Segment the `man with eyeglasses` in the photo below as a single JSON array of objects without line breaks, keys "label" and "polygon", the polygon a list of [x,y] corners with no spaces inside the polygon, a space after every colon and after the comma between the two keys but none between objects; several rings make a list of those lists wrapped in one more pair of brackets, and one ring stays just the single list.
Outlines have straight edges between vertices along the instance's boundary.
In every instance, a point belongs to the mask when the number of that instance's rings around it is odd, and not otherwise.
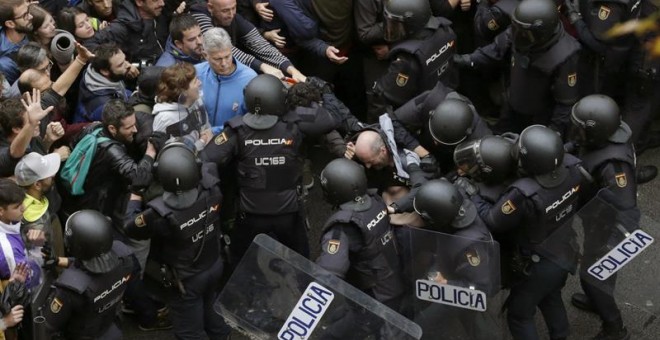
[{"label": "man with eyeglasses", "polygon": [[29,7],[28,3],[22,0],[3,0],[0,4],[0,21],[2,25],[0,28],[0,70],[4,75],[7,81],[11,84],[17,79],[20,73],[14,59],[19,48],[28,42],[26,34],[32,31],[33,27],[32,22],[32,16],[29,12]]}]

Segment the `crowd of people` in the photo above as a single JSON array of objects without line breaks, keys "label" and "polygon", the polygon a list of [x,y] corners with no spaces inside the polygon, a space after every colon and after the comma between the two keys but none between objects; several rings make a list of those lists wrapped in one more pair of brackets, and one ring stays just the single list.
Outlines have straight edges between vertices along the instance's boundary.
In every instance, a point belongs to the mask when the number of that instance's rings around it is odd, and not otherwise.
[{"label": "crowd of people", "polygon": [[[625,224],[633,231],[640,216],[636,187],[657,177],[657,166],[637,164],[637,155],[660,144],[660,132],[651,128],[660,103],[660,63],[646,47],[658,34],[612,36],[611,29],[622,22],[654,16],[658,9],[652,1],[502,0],[190,0],[3,0],[0,4],[0,277],[4,290],[0,326],[6,338],[120,339],[121,331],[115,322],[118,311],[134,317],[142,332],[172,329],[177,339],[225,339],[231,330],[212,308],[223,282],[243,257],[254,237],[264,232],[305,257],[311,257],[304,197],[316,181],[306,153],[316,144],[332,159],[317,177],[326,199],[336,210],[323,227],[317,264],[420,325],[430,340],[445,309],[410,310],[409,262],[418,255],[407,244],[417,229],[500,245],[503,281],[494,282],[471,244],[451,246],[459,256],[445,264],[463,270],[435,270],[427,279],[442,285],[473,283],[492,294],[507,288],[506,312],[509,330],[514,339],[538,339],[533,314],[541,309],[551,339],[567,339],[570,330],[561,294],[569,273],[580,273],[583,292],[571,297],[575,306],[597,313],[604,324],[594,339],[630,339],[613,296],[616,275],[596,287],[579,265],[570,240],[550,238],[595,198],[609,202],[611,222]],[[326,331],[336,339],[361,338],[378,333],[378,323],[362,324],[353,310]],[[148,263],[157,263],[173,295],[164,303],[144,286]],[[491,338],[492,329],[475,327],[467,331],[472,338]],[[611,246],[615,236],[599,238],[584,251]],[[608,234],[616,227],[584,226]]]}]

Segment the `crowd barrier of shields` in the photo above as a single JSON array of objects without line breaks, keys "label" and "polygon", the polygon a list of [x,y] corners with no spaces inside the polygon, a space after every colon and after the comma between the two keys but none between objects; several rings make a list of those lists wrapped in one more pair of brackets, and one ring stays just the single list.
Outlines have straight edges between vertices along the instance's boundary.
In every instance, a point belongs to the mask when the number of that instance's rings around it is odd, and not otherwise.
[{"label": "crowd barrier of shields", "polygon": [[[474,240],[443,233],[415,228],[399,227],[396,234],[401,251],[407,288],[398,313],[265,235],[258,235],[220,295],[214,307],[231,327],[253,339],[509,339],[503,308],[508,293],[504,287],[511,282],[509,264],[502,270],[500,255],[510,261],[510,252],[494,240]],[[646,328],[655,320],[660,311],[660,277],[654,256],[656,245],[651,234],[659,231],[660,224],[647,216],[634,212],[619,211],[610,204],[611,197],[599,195],[583,207],[571,222],[552,232],[534,251],[575,274],[600,296],[614,297],[627,323],[637,328]],[[582,312],[568,314],[584,318]]]}]

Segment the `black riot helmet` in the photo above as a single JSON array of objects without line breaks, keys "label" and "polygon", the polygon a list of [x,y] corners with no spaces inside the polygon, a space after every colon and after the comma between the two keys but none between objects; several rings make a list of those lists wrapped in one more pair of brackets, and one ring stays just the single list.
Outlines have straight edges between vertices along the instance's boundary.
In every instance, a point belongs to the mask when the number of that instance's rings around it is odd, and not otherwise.
[{"label": "black riot helmet", "polygon": [[535,176],[551,173],[557,169],[562,164],[564,155],[564,147],[561,138],[556,132],[549,128],[541,125],[531,125],[523,130],[520,135],[517,142],[512,149],[513,158],[517,161],[519,169],[523,171],[526,175]]},{"label": "black riot helmet", "polygon": [[286,103],[286,98],[287,92],[286,88],[280,80],[273,75],[265,74],[261,74],[251,80],[244,89],[244,98],[246,106],[249,112],[258,115],[269,115],[280,116],[286,113],[287,108]]},{"label": "black riot helmet", "polygon": [[412,37],[416,33],[423,29],[431,17],[431,8],[428,0],[386,0],[384,4],[384,39],[389,42],[394,42]]},{"label": "black riot helmet", "polygon": [[584,97],[573,106],[571,113],[571,120],[575,126],[579,129],[580,143],[588,147],[598,147],[604,145],[608,140],[617,130],[621,123],[620,111],[616,102],[611,98],[607,96],[599,94],[595,94]]},{"label": "black riot helmet", "polygon": [[473,112],[468,103],[462,100],[454,98],[447,98],[439,104],[431,114],[428,121],[430,134],[436,142],[446,145],[455,145],[465,140],[472,132],[472,127],[474,119]]},{"label": "black riot helmet", "polygon": [[158,154],[156,161],[154,165],[156,177],[166,192],[178,194],[184,193],[197,188],[201,178],[200,169],[200,163],[192,147],[178,139],[168,142]]},{"label": "black riot helmet", "polygon": [[367,178],[363,167],[354,161],[344,158],[338,158],[329,162],[320,174],[320,180],[326,200],[330,203],[336,206],[350,202],[355,201],[366,194],[367,190]]},{"label": "black riot helmet", "polygon": [[499,183],[513,175],[515,168],[515,163],[511,154],[511,150],[513,146],[512,142],[500,136],[486,136],[478,140],[468,141],[459,144],[454,151],[454,159],[456,166],[470,177],[480,182],[491,183]]},{"label": "black riot helmet", "polygon": [[111,222],[108,218],[98,211],[92,210],[81,210],[72,214],[67,220],[65,224],[65,245],[69,254],[81,262],[85,268],[96,273],[105,272],[113,268],[118,259],[111,252],[113,241]]},{"label": "black riot helmet", "polygon": [[441,231],[447,227],[460,228],[468,226],[476,217],[476,209],[470,201],[464,198],[455,186],[444,178],[427,181],[421,186],[415,195],[413,202],[414,209],[425,221],[428,227],[437,231]]},{"label": "black riot helmet", "polygon": [[542,50],[549,46],[557,40],[563,28],[560,21],[558,11],[555,3],[551,0],[524,0],[515,8],[511,21],[513,37],[513,45],[515,50],[522,53],[526,53],[532,51]]}]

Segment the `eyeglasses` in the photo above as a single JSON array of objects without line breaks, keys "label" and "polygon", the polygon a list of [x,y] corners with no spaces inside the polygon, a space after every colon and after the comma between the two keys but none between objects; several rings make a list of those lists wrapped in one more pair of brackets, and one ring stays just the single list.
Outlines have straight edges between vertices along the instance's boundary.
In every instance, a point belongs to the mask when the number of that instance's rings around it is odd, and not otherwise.
[{"label": "eyeglasses", "polygon": [[27,21],[29,20],[30,12],[31,5],[30,5],[24,14],[14,17],[13,20],[23,19],[23,20]]},{"label": "eyeglasses", "polygon": [[46,73],[51,71],[53,64],[53,63],[50,59],[48,65],[40,69],[37,69],[37,70],[42,72],[46,72]]}]

